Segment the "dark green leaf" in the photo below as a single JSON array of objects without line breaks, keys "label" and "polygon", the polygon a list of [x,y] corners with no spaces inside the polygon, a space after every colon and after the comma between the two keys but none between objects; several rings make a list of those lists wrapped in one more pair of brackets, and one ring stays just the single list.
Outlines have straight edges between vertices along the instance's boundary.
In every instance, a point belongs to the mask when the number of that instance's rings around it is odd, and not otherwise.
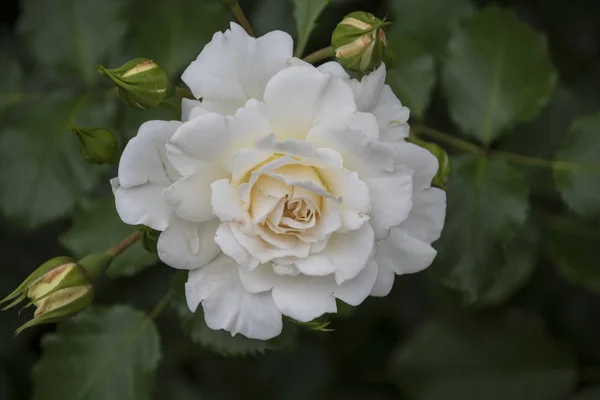
[{"label": "dark green leaf", "polygon": [[185,298],[184,284],[187,279],[187,273],[181,273],[176,275],[173,281],[173,290],[176,294],[173,303],[173,305],[179,316],[184,330],[194,343],[200,345],[225,356],[245,356],[265,353],[266,351],[292,347],[295,343],[297,329],[291,324],[284,324],[284,330],[282,334],[276,338],[266,341],[250,339],[240,334],[233,336],[230,333],[223,330],[216,330],[210,329],[205,323],[201,304],[194,314],[188,308]]},{"label": "dark green leaf", "polygon": [[42,341],[43,356],[32,372],[35,385],[33,400],[104,400],[108,399],[131,400],[151,400],[154,374],[160,358],[159,336],[152,321],[140,312],[125,306],[116,306],[108,309],[97,308],[84,313],[65,323],[60,324],[56,333],[48,334]]},{"label": "dark green leaf", "polygon": [[509,315],[496,318],[463,319],[459,318],[434,320],[422,327],[412,339],[400,346],[393,357],[392,374],[398,386],[410,394],[410,398],[421,400],[459,400],[474,399],[497,400],[561,400],[573,389],[576,378],[576,366],[573,354],[548,336],[540,322],[521,315]]},{"label": "dark green leaf", "polygon": [[26,35],[31,52],[38,62],[50,68],[57,68],[62,70],[67,74],[76,74],[89,85],[98,78],[95,68],[96,62],[109,60],[117,51],[127,28],[123,13],[126,2],[119,0],[24,0],[22,19],[19,26],[22,33]]},{"label": "dark green leaf", "polygon": [[274,0],[265,0],[258,3],[249,18],[252,26],[257,35],[263,35],[271,31],[278,30],[285,31],[294,37],[296,34],[296,23],[294,19],[293,12],[292,2],[288,1]]},{"label": "dark green leaf", "polygon": [[[107,250],[116,244],[125,237],[135,231],[136,227],[124,224],[120,219],[116,211],[113,197],[109,197],[94,202],[85,210],[79,212],[75,215],[73,226],[60,237],[61,244],[71,251],[76,257],[82,257],[88,254]],[[140,242],[133,245],[113,261],[107,272],[110,277],[129,276],[134,275],[143,269],[157,262],[159,258],[145,250]]]},{"label": "dark green leaf", "polygon": [[550,59],[545,38],[542,34],[537,33],[520,21],[513,12],[491,6],[462,23],[454,33],[450,41],[442,75],[443,88],[449,104],[451,116],[456,124],[466,133],[485,143],[490,143],[499,136],[502,132],[516,123],[532,119],[540,112],[552,93],[556,80],[556,73]]},{"label": "dark green leaf", "polygon": [[95,187],[105,169],[101,167],[90,165],[81,156],[77,139],[68,129],[73,115],[75,120],[87,120],[90,114],[101,113],[107,121],[112,118],[106,104],[89,103],[83,100],[85,96],[76,99],[72,96],[55,93],[34,104],[30,109],[30,118],[23,118],[19,126],[8,127],[0,136],[0,208],[5,216],[20,223],[25,227],[31,229],[64,217],[73,210],[76,204]]},{"label": "dark green leaf", "polygon": [[505,258],[504,265],[500,265],[496,275],[487,291],[481,293],[481,297],[477,303],[480,306],[489,306],[501,304],[508,300],[528,282],[532,275],[536,266],[537,256],[536,249],[529,239],[523,234],[507,244],[505,251]]},{"label": "dark green leaf", "polygon": [[452,159],[453,175],[448,187],[447,219],[441,238],[437,246],[439,253],[436,261],[439,266],[435,271],[443,276],[444,283],[460,291],[467,302],[477,303],[495,286],[507,263],[507,246],[512,238],[520,232],[526,220],[528,211],[528,189],[519,173],[502,160],[487,159],[483,156],[464,155]]},{"label": "dark green leaf", "polygon": [[177,77],[198,55],[216,31],[224,30],[228,27],[227,23],[231,17],[231,13],[222,0],[172,0],[168,1],[158,0],[135,0],[131,9],[133,24],[131,57],[147,57],[152,59],[165,70],[168,76]]},{"label": "dark green leaf", "polygon": [[[471,0],[395,0],[391,2],[394,13],[392,24],[393,29],[400,33],[404,33],[412,37],[425,47],[429,51],[439,57],[445,48],[451,30],[461,18],[472,14],[474,9]],[[390,46],[397,48],[393,41]]]},{"label": "dark green leaf", "polygon": [[596,386],[598,387],[594,387],[586,389],[579,393],[574,397],[569,400],[596,400],[600,399],[600,386]]},{"label": "dark green leaf", "polygon": [[592,291],[600,293],[600,265],[598,261],[598,245],[600,241],[600,225],[569,217],[558,217],[542,216],[542,222],[547,228],[544,233],[545,244],[544,249],[553,263],[557,266],[560,273],[569,281],[582,286]]},{"label": "dark green leaf", "polygon": [[317,20],[325,8],[328,4],[330,0],[292,0],[294,5],[294,16],[296,23],[298,32],[295,55],[299,57],[303,55],[305,49],[312,32],[315,29]]},{"label": "dark green leaf", "polygon": [[389,48],[395,53],[393,65],[387,72],[388,83],[405,106],[406,105],[411,111],[412,115],[421,120],[430,102],[432,93],[436,81],[434,61],[432,56],[417,42],[405,35],[395,25],[388,37]]},{"label": "dark green leaf", "polygon": [[23,73],[20,67],[14,58],[7,57],[3,57],[0,60],[0,115],[7,109],[13,105],[18,103],[31,96],[30,94],[23,92]]},{"label": "dark green leaf", "polygon": [[558,153],[554,168],[555,182],[564,200],[572,211],[582,216],[600,217],[600,114],[579,119],[574,122]]}]

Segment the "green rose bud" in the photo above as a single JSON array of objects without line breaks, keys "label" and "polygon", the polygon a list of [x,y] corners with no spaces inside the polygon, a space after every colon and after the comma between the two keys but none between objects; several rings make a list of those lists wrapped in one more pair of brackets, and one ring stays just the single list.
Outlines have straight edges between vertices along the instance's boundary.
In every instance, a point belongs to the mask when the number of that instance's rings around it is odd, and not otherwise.
[{"label": "green rose bud", "polygon": [[2,309],[5,310],[14,307],[25,300],[30,299],[24,308],[34,305],[36,309],[33,319],[17,329],[17,334],[27,328],[41,324],[56,322],[66,319],[87,308],[93,302],[93,291],[92,280],[101,274],[108,266],[114,257],[107,253],[99,253],[88,256],[77,262],[67,257],[56,257],[43,264],[31,274],[19,287],[0,302],[0,304],[9,303]]},{"label": "green rose bud", "polygon": [[412,135],[408,139],[408,141],[427,150],[437,158],[439,166],[436,174],[432,181],[433,186],[446,190],[446,185],[450,180],[451,172],[452,170],[449,156],[445,150],[436,144],[424,141]]},{"label": "green rose bud", "polygon": [[357,71],[368,72],[381,64],[386,56],[387,46],[387,41],[384,29],[389,23],[380,19],[369,13],[363,12],[354,12],[349,14],[338,24],[333,33],[332,38],[332,46],[338,62],[348,69]]},{"label": "green rose bud", "polygon": [[118,143],[118,139],[115,133],[108,129],[102,128],[86,128],[72,127],[71,129],[77,136],[79,140],[80,150],[85,160],[94,164],[117,164],[119,159]]},{"label": "green rose bud", "polygon": [[106,69],[103,65],[98,65],[98,71],[112,80],[116,86],[116,90],[119,95],[128,105],[144,109],[158,106],[164,99],[166,95],[168,86],[168,80],[165,71],[161,68],[152,60],[145,58],[136,58],[115,69]]}]

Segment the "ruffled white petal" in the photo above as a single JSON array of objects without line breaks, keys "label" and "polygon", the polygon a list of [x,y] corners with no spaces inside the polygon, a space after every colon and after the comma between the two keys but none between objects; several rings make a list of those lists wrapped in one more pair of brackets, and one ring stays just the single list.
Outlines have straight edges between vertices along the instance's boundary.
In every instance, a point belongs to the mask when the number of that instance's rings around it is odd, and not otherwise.
[{"label": "ruffled white petal", "polygon": [[391,229],[389,237],[377,244],[378,249],[376,259],[381,267],[392,270],[397,274],[415,273],[427,268],[433,261],[436,255],[436,251],[430,244],[439,238],[444,222],[446,206],[446,196],[444,191],[436,188],[431,188],[415,193],[413,200],[413,207],[406,221],[399,226]]},{"label": "ruffled white petal", "polygon": [[189,273],[188,281],[185,286],[187,300],[189,308],[194,312],[201,302],[206,323],[210,329],[224,329],[234,335],[239,333],[249,338],[263,340],[270,339],[280,334],[282,329],[282,314],[276,306],[270,293],[250,293],[245,290],[240,281],[237,264],[229,257],[222,254],[205,267],[194,270]]},{"label": "ruffled white petal", "polygon": [[181,104],[182,118],[182,122],[186,122],[191,119],[192,113],[197,114],[198,112],[193,110],[196,108],[199,108],[199,113],[208,112],[202,107],[202,103],[199,100],[183,98]]},{"label": "ruffled white petal", "polygon": [[385,174],[375,177],[371,177],[365,178],[365,183],[368,188],[371,198],[371,211],[370,216],[371,220],[371,224],[375,232],[375,239],[379,240],[387,237],[390,228],[401,224],[407,218],[412,207],[413,184],[412,179],[413,171],[406,168],[397,167],[393,173]]},{"label": "ruffled white petal", "polygon": [[181,125],[175,132],[166,145],[168,160],[179,173],[184,176],[192,175],[207,168],[216,169],[226,175],[225,163],[230,156],[231,133],[227,117],[218,114],[208,113],[197,117]]},{"label": "ruffled white petal", "polygon": [[408,137],[410,130],[408,123],[410,112],[408,108],[404,107],[388,85],[385,85],[386,73],[385,64],[382,64],[379,68],[363,78],[361,81],[351,80],[350,84],[353,90],[356,100],[358,110],[371,113],[376,116],[380,129],[380,140],[387,142],[393,142]]},{"label": "ruffled white petal", "polygon": [[203,50],[198,57],[183,73],[182,79],[189,87],[196,98],[202,98],[204,107],[212,111],[231,115],[251,98],[262,99],[264,90],[267,83],[276,73],[287,67],[292,59],[293,45],[292,39],[286,32],[274,31],[258,38],[252,38],[238,24],[232,23],[230,29],[223,33],[217,32]]},{"label": "ruffled white petal", "polygon": [[265,90],[264,99],[265,103],[262,107],[262,112],[270,123],[278,140],[283,140],[291,138],[302,139],[313,126],[324,123],[332,123],[346,120],[356,109],[353,94],[348,84],[328,74],[324,74],[312,67],[292,67],[281,71],[269,81]]},{"label": "ruffled white petal", "polygon": [[398,142],[393,144],[398,154],[397,163],[398,164],[406,167],[413,171],[413,183],[415,192],[419,191],[430,186],[432,181],[438,170],[439,164],[437,158],[431,154],[428,150],[414,144],[405,142]]},{"label": "ruffled white petal", "polygon": [[207,169],[206,173],[197,173],[194,175],[184,177],[178,180],[164,191],[163,195],[166,201],[172,208],[179,217],[185,220],[196,222],[204,222],[214,218],[211,203],[211,197],[212,193],[211,184],[215,181],[220,179],[221,175],[216,171]]},{"label": "ruffled white petal", "polygon": [[159,256],[162,261],[173,268],[190,270],[202,267],[215,258],[220,252],[220,248],[215,242],[215,234],[219,225],[219,221],[215,219],[211,221],[202,223],[195,223],[182,220],[178,218],[174,218],[170,223],[167,229],[160,235],[157,247]]},{"label": "ruffled white petal", "polygon": [[145,225],[153,229],[161,231],[167,228],[172,211],[161,196],[165,186],[148,184],[126,188],[121,187],[118,178],[114,178],[111,182],[115,199],[115,206],[120,218],[124,223],[132,225]]},{"label": "ruffled white petal", "polygon": [[371,291],[370,295],[376,297],[384,297],[388,295],[392,290],[395,278],[395,272],[384,265],[378,265],[378,271],[376,280],[374,285]]},{"label": "ruffled white petal", "polygon": [[376,176],[384,172],[393,172],[397,161],[397,152],[393,145],[370,139],[367,134],[357,129],[344,125],[337,124],[333,125],[329,124],[324,124],[313,127],[307,135],[306,139],[320,147],[331,148],[336,150],[342,155],[344,167],[350,170],[358,172],[361,177],[372,176]]},{"label": "ruffled white petal", "polygon": [[118,171],[118,176],[121,187],[126,188],[143,185],[161,185],[166,186],[170,185],[172,181],[178,177],[176,173],[168,163],[166,155],[165,144],[171,137],[175,131],[181,124],[179,121],[148,121],[140,126],[137,135],[128,142],[121,156]]},{"label": "ruffled white petal", "polygon": [[283,314],[299,321],[306,322],[311,321],[327,313],[333,313],[337,311],[335,297],[351,305],[358,305],[367,297],[372,290],[377,277],[377,263],[370,261],[354,279],[346,281],[338,285],[332,275],[324,276],[308,276],[304,275],[292,276],[284,276],[276,274],[270,265],[263,265],[250,272],[240,272],[240,278],[245,288],[254,293],[267,293],[270,289],[276,305]]}]

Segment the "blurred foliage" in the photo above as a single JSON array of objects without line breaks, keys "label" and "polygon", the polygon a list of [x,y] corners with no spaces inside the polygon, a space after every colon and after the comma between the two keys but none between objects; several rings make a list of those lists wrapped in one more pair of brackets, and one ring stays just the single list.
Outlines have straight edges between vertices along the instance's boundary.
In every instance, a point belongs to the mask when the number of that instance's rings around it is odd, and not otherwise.
[{"label": "blurred foliage", "polygon": [[[332,30],[345,14],[359,9],[393,21],[388,37],[396,58],[388,73],[388,82],[411,111],[415,136],[446,148],[453,163],[448,189],[448,216],[434,265],[422,274],[397,277],[392,293],[384,299],[370,298],[347,315],[334,317],[325,333],[286,323],[283,336],[265,343],[213,331],[204,326],[201,310],[192,315],[183,300],[181,274],[161,264],[138,243],[113,265],[107,278],[97,283],[98,306],[59,327],[34,328],[13,340],[13,330],[27,318],[10,312],[0,316],[0,399],[170,399],[253,399],[568,400],[600,400],[600,265],[594,255],[600,236],[600,3],[595,0],[547,1],[527,0],[246,0],[240,2],[258,35],[281,28],[297,39],[297,50],[307,54],[329,45]],[[110,85],[95,72],[96,62],[113,68],[134,57],[150,57],[160,64],[175,81],[217,30],[226,29],[233,16],[221,0],[5,0],[0,33],[0,253],[2,260],[0,293],[8,293],[39,264],[56,255],[79,256],[109,247],[136,229],[122,224],[114,209],[109,182],[117,168],[88,165],[79,154],[77,139],[68,126],[107,127],[118,133],[122,147],[146,119],[178,119],[177,110],[169,105],[151,110],[131,110],[116,99]]]}]

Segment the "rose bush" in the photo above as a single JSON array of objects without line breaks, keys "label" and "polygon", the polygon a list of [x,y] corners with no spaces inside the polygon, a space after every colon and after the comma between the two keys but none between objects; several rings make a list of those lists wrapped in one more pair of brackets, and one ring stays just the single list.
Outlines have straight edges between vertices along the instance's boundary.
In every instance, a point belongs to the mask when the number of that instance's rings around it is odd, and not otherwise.
[{"label": "rose bush", "polygon": [[123,152],[117,176],[112,182],[119,216],[126,224],[143,224],[162,232],[157,247],[161,260],[174,268],[190,270],[185,294],[191,311],[202,304],[207,326],[259,339],[270,339],[282,331],[282,315],[308,322],[324,314],[336,312],[336,299],[358,306],[367,296],[386,296],[392,288],[395,274],[418,272],[431,264],[437,252],[430,246],[440,235],[445,215],[445,192],[430,186],[438,168],[437,159],[426,150],[407,142],[409,112],[385,83],[386,72],[384,64],[360,81],[351,79],[340,65],[332,61],[317,68],[292,56],[293,41],[286,32],[273,32],[256,39],[247,35],[242,28],[232,22],[230,30],[217,34],[181,76],[198,100],[182,100],[182,121],[150,121],[143,124]]}]

